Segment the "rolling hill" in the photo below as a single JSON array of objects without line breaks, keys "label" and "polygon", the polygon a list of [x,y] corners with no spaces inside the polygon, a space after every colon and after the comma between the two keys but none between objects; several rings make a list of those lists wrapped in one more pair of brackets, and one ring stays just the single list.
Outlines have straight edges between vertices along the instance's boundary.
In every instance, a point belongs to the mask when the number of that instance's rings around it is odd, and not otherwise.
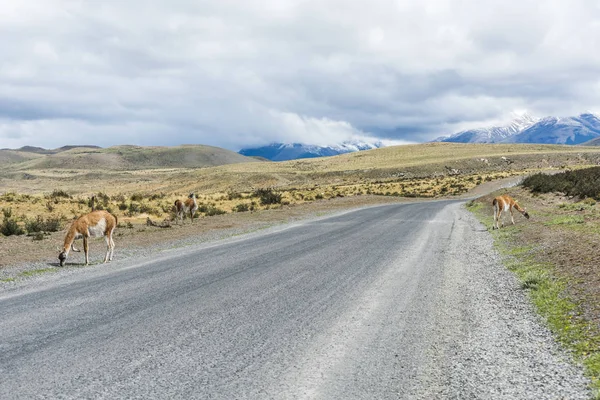
[{"label": "rolling hill", "polygon": [[30,170],[62,169],[83,170],[130,170],[172,168],[196,168],[211,167],[235,163],[256,162],[260,161],[222,148],[200,145],[186,145],[170,147],[148,147],[126,145],[103,148],[89,146],[81,147],[66,146],[59,149],[46,151],[40,148],[28,148],[16,150],[0,150],[0,167],[10,166],[11,170],[25,171]]}]

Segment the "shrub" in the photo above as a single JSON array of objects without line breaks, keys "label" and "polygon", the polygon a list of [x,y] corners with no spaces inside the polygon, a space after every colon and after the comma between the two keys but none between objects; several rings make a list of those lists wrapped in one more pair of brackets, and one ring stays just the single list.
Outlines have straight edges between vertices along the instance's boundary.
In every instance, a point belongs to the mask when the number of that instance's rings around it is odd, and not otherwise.
[{"label": "shrub", "polygon": [[227,195],[228,200],[232,200],[239,199],[243,198],[242,194],[235,192],[229,192]]},{"label": "shrub", "polygon": [[126,213],[127,216],[133,216],[140,213],[140,209],[141,209],[140,205],[137,203],[131,202],[128,207],[128,211]]},{"label": "shrub", "polygon": [[277,204],[281,203],[282,194],[274,192],[270,187],[265,189],[257,189],[254,193],[254,197],[259,197],[262,205]]},{"label": "shrub", "polygon": [[3,222],[0,226],[0,233],[1,233],[5,236],[18,235],[22,235],[25,233],[22,227],[20,227],[15,219],[11,218],[5,218]]},{"label": "shrub", "polygon": [[42,232],[38,232],[33,235],[33,240],[35,241],[39,241],[44,239],[44,234]]},{"label": "shrub", "polygon": [[124,203],[126,201],[126,197],[122,194],[121,193],[112,197],[115,202]]},{"label": "shrub", "polygon": [[41,232],[57,232],[62,228],[61,223],[61,219],[58,217],[49,217],[45,220],[42,215],[38,215],[35,219],[27,219],[25,222],[25,229],[29,235],[30,234]]},{"label": "shrub", "polygon": [[118,205],[119,210],[124,211],[128,209],[128,205],[124,202],[123,202]]},{"label": "shrub", "polygon": [[151,201],[162,199],[166,197],[166,194],[162,192],[158,193],[156,193],[151,195],[149,198],[150,202]]},{"label": "shrub", "polygon": [[8,207],[6,208],[2,208],[2,212],[5,219],[8,219],[12,217],[12,208]]},{"label": "shrub", "polygon": [[208,206],[205,212],[205,213],[206,216],[210,216],[226,214],[226,211],[225,211],[214,206]]},{"label": "shrub", "polygon": [[55,189],[50,195],[51,198],[60,198],[60,197],[69,199],[73,197],[67,193],[64,191],[59,189]]},{"label": "shrub", "polygon": [[62,229],[61,219],[58,217],[50,217],[48,218],[47,218],[44,224],[44,231],[49,232],[56,232]]},{"label": "shrub", "polygon": [[234,207],[231,209],[235,212],[246,212],[250,210],[250,205],[247,203],[241,203],[239,204],[238,204]]},{"label": "shrub", "polygon": [[561,192],[569,196],[576,196],[580,198],[591,198],[596,200],[600,200],[600,167],[594,167],[573,171],[562,172],[554,175],[538,174],[531,175],[524,180],[522,185],[530,189],[532,193],[538,193]]},{"label": "shrub", "polygon": [[25,229],[29,235],[30,234],[44,231],[44,219],[42,216],[38,215],[35,219],[29,219],[25,221]]},{"label": "shrub", "polygon": [[132,202],[139,202],[143,200],[143,194],[139,193],[133,193],[130,198]]}]

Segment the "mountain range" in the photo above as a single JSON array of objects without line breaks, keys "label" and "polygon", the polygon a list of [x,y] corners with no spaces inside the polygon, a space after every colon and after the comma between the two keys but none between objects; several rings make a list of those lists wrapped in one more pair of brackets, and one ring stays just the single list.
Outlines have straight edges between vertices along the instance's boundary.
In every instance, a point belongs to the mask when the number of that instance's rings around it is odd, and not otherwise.
[{"label": "mountain range", "polygon": [[295,143],[288,144],[282,143],[273,143],[269,145],[255,148],[244,148],[238,152],[244,156],[264,158],[273,161],[283,161],[304,158],[312,158],[337,155],[347,153],[378,148],[385,147],[383,143],[376,141],[369,142],[360,140],[350,140],[337,145],[327,146],[323,146]]},{"label": "mountain range", "polygon": [[433,141],[467,143],[527,143],[550,144],[565,144],[569,145],[588,144],[592,145],[598,142],[593,140],[600,137],[600,117],[590,112],[570,117],[554,117],[536,118],[525,114],[514,119],[506,125],[472,129],[458,132],[450,136],[437,138]]}]

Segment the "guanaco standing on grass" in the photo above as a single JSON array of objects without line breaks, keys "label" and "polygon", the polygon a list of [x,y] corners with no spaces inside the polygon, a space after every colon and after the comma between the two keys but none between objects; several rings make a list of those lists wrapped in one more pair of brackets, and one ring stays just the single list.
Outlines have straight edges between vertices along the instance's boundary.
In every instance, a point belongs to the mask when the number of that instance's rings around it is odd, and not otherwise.
[{"label": "guanaco standing on grass", "polygon": [[526,208],[521,208],[518,204],[516,200],[511,197],[507,195],[502,195],[495,198],[492,203],[494,210],[494,222],[493,229],[499,229],[498,223],[500,222],[501,226],[504,226],[503,221],[501,221],[501,216],[502,212],[510,212],[512,224],[515,225],[514,216],[514,210],[516,210],[522,214],[525,218],[529,219],[531,217],[526,210]]},{"label": "guanaco standing on grass", "polygon": [[74,240],[83,236],[83,244],[85,255],[85,264],[89,265],[89,246],[88,239],[91,237],[100,237],[104,236],[107,244],[107,251],[105,256],[104,263],[112,260],[115,245],[113,239],[113,233],[117,223],[117,217],[104,210],[97,210],[80,217],[72,223],[68,230],[64,240],[64,246],[58,257],[60,262],[60,266],[63,267],[70,250],[79,251],[73,247]]},{"label": "guanaco standing on grass", "polygon": [[174,204],[175,207],[176,217],[178,219],[183,223],[183,219],[185,214],[186,216],[189,211],[190,218],[192,223],[196,211],[197,211],[198,207],[195,195],[195,193],[190,193],[188,197],[185,201],[176,200]]}]

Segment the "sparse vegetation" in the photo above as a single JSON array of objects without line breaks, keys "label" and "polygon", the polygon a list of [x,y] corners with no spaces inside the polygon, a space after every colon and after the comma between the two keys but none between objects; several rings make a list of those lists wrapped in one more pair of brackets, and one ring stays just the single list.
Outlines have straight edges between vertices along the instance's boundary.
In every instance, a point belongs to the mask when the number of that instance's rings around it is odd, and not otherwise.
[{"label": "sparse vegetation", "polygon": [[234,207],[231,209],[235,212],[246,212],[250,210],[250,204],[246,203],[241,203],[239,204],[238,204]]},{"label": "sparse vegetation", "polygon": [[282,194],[276,192],[271,188],[262,188],[254,191],[253,196],[259,198],[262,205],[280,204],[282,199]]},{"label": "sparse vegetation", "polygon": [[61,228],[61,222],[60,218],[51,216],[47,218],[39,215],[34,218],[26,219],[25,224],[25,229],[29,235],[36,233],[43,232],[58,232]]},{"label": "sparse vegetation", "polygon": [[590,168],[563,172],[557,174],[551,175],[540,173],[529,176],[523,182],[523,186],[528,188],[534,193],[541,193],[558,192],[563,193],[569,196],[576,196],[580,198],[591,198],[596,200],[600,200],[600,167],[594,167]]},{"label": "sparse vegetation", "polygon": [[3,221],[0,227],[0,233],[5,236],[20,235],[25,233],[22,227],[18,223],[12,214],[12,208],[2,208],[3,216]]}]

